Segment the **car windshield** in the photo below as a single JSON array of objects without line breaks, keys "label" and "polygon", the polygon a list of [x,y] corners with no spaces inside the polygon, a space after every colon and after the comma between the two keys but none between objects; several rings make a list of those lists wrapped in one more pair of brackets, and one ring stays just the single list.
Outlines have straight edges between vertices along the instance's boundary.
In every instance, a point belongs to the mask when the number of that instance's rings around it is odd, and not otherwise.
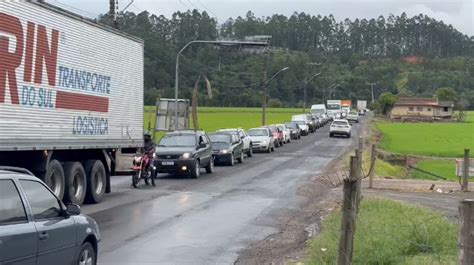
[{"label": "car windshield", "polygon": [[295,121],[296,124],[300,125],[304,125],[307,124],[303,121]]},{"label": "car windshield", "polygon": [[288,123],[284,125],[287,125],[285,126],[292,129],[296,129],[297,128],[297,124],[295,123]]},{"label": "car windshield", "polygon": [[323,109],[312,109],[311,112],[313,113],[320,114],[324,114],[325,112],[325,110]]},{"label": "car windshield", "polygon": [[170,135],[165,135],[161,140],[159,143],[159,146],[166,147],[191,147],[196,146],[196,139],[195,135],[184,135],[172,134]]},{"label": "car windshield", "polygon": [[281,125],[282,126],[278,126],[279,129],[283,131],[284,130],[286,129],[285,126]]},{"label": "car windshield", "polygon": [[231,141],[231,135],[229,134],[210,134],[209,137],[211,141],[212,144],[219,143],[230,143]]},{"label": "car windshield", "polygon": [[332,110],[337,110],[341,109],[341,106],[337,104],[328,104],[327,107],[327,109]]},{"label": "car windshield", "polygon": [[253,130],[249,130],[248,133],[251,136],[268,136],[268,131],[265,129],[251,129]]},{"label": "car windshield", "polygon": [[277,132],[277,128],[274,126],[270,126],[268,127],[272,133]]},{"label": "car windshield", "polygon": [[335,121],[334,120],[333,125],[348,125],[347,122],[343,121]]}]

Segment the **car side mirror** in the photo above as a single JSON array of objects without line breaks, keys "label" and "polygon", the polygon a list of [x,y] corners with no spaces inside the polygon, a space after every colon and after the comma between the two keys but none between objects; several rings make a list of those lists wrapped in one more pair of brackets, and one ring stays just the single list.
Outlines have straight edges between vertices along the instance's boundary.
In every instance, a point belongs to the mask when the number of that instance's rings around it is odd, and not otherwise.
[{"label": "car side mirror", "polygon": [[241,136],[241,139],[245,139],[245,136]]},{"label": "car side mirror", "polygon": [[68,205],[67,203],[66,210],[68,214],[73,216],[78,215],[82,214],[81,213],[81,209],[79,205],[71,203],[69,203]]},{"label": "car side mirror", "polygon": [[202,141],[199,145],[199,148],[206,148],[206,144],[203,142]]}]

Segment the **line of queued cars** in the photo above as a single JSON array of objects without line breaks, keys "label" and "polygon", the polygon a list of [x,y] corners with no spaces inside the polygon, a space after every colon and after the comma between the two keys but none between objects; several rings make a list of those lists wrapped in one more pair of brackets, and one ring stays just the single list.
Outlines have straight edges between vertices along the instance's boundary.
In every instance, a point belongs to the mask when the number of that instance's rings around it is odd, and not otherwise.
[{"label": "line of queued cars", "polygon": [[327,124],[330,120],[326,115],[308,114],[293,115],[291,121],[279,124],[274,124],[250,129],[247,131],[241,128],[235,128],[221,129],[209,134],[201,130],[180,130],[168,133],[163,136],[157,146],[154,162],[156,174],[161,173],[167,173],[185,175],[194,178],[199,178],[201,171],[201,167],[205,169],[207,173],[213,173],[215,165],[224,165],[233,166],[237,163],[243,163],[245,158],[251,158],[254,152],[263,152],[270,153],[275,151],[275,149],[316,131],[319,128]]}]

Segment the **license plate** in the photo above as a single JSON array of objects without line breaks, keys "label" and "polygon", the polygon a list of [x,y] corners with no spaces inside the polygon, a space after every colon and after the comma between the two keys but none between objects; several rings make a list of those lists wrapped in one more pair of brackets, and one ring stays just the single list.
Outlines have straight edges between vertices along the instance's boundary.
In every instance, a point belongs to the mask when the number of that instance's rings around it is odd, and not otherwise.
[{"label": "license plate", "polygon": [[172,162],[170,162],[164,161],[166,162],[162,162],[162,165],[171,166],[169,165],[174,165],[174,162],[170,161]]}]

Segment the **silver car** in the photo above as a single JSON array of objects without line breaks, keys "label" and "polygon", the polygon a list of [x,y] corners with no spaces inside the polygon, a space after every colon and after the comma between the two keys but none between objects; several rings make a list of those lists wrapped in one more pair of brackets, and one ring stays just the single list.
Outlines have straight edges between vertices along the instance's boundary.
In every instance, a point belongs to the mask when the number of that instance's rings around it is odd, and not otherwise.
[{"label": "silver car", "polygon": [[0,166],[0,264],[33,265],[68,264],[95,265],[97,262],[98,244],[100,237],[98,225],[92,218],[80,214],[80,206],[73,204],[64,205],[42,181],[35,177],[27,170]]}]

